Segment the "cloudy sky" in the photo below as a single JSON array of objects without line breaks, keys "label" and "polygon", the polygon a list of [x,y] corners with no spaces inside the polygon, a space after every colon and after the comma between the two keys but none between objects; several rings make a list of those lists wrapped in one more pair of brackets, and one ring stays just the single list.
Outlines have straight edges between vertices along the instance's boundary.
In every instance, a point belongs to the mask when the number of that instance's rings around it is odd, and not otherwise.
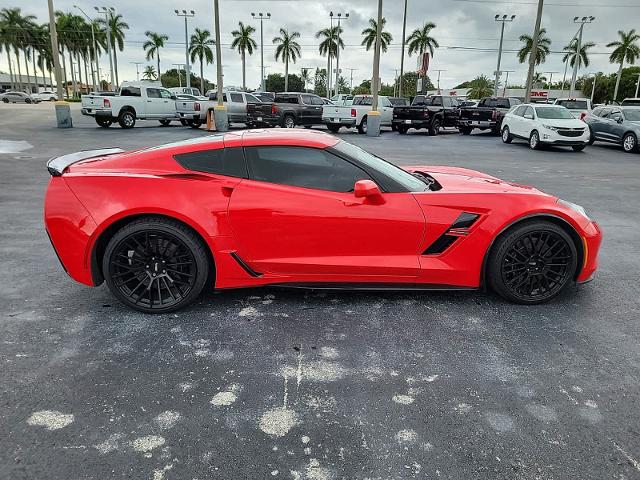
[{"label": "cloudy sky", "polygon": [[[524,33],[532,34],[537,0],[409,0],[407,34],[429,20],[438,26],[432,33],[442,47],[436,51],[430,68],[447,70],[441,73],[441,87],[448,88],[483,73],[491,76],[496,66],[500,24],[494,21],[495,14],[516,14],[515,22],[506,25],[502,70],[513,70],[508,83],[523,83],[527,66],[518,63],[515,52],[520,47],[519,36]],[[302,59],[290,67],[293,73],[304,67],[326,67],[326,59],[319,56],[315,32],[329,25],[329,11],[349,13],[351,17],[344,24],[343,40],[346,46],[340,61],[342,68],[353,68],[354,85],[371,76],[373,53],[360,46],[362,39],[361,31],[367,26],[368,19],[377,15],[377,0],[220,0],[223,65],[226,85],[241,85],[240,55],[230,49],[231,32],[240,21],[254,25],[257,29],[255,38],[259,45],[259,22],[253,21],[250,12],[271,12],[272,19],[264,23],[266,73],[284,72],[284,65],[274,59],[275,48],[270,41],[281,27],[301,33]],[[172,1],[168,0],[111,0],[105,6],[113,6],[131,26],[126,35],[124,52],[118,56],[121,79],[135,79],[135,61],[156,64],[146,61],[142,46],[145,40],[144,31],[149,30],[167,34],[170,42],[161,53],[162,69],[168,68],[171,63],[184,63],[184,23],[174,13],[175,8],[195,9],[196,17],[190,20],[190,30],[197,27],[213,30],[213,0]],[[581,72],[614,72],[616,67],[608,63],[607,43],[616,39],[619,28],[627,31],[638,26],[640,18],[640,2],[636,0],[546,0],[543,21],[552,42],[552,51],[559,52],[575,34],[577,27],[572,21],[575,16],[593,15],[597,20],[585,27],[584,40],[596,43],[591,56],[592,64]],[[384,0],[383,14],[387,20],[387,28],[393,36],[393,43],[382,57],[380,71],[383,82],[392,82],[400,63],[403,0]],[[42,0],[13,1],[25,13],[35,14],[42,23],[47,19],[46,3]],[[260,60],[259,51],[247,61],[247,83],[251,88],[259,85]],[[90,14],[95,13],[94,4],[83,0],[54,0],[56,9],[71,11],[76,3]],[[564,67],[559,53],[555,53],[538,70],[542,72],[555,71],[554,78],[561,78]],[[405,69],[415,69],[417,58],[406,55]],[[206,65],[205,77],[215,79],[215,65]],[[2,54],[0,62],[0,69],[7,72],[6,55]],[[108,59],[104,55],[101,67],[105,73],[108,69]],[[350,73],[344,70],[343,76],[349,78]]]}]

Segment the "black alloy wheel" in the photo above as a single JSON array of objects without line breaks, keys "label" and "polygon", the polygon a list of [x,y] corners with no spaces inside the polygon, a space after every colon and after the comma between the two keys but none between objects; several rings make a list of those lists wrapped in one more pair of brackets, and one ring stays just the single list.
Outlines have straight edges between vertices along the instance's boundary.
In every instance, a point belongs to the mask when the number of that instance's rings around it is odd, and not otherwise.
[{"label": "black alloy wheel", "polygon": [[537,221],[518,226],[498,241],[492,251],[489,266],[489,282],[496,292],[508,300],[525,304],[536,304],[545,302],[559,294],[567,285],[571,284],[577,267],[577,252],[573,239],[560,227],[549,222]]},{"label": "black alloy wheel", "polygon": [[428,130],[430,135],[434,136],[439,134],[440,132],[441,122],[439,118],[435,118],[431,123]]},{"label": "black alloy wheel", "polygon": [[162,219],[141,219],[128,224],[115,234],[108,244],[103,260],[103,270],[107,284],[114,295],[129,307],[148,313],[161,313],[177,310],[192,302],[200,293],[207,279],[209,269],[205,247],[201,239],[185,226],[175,221]]}]

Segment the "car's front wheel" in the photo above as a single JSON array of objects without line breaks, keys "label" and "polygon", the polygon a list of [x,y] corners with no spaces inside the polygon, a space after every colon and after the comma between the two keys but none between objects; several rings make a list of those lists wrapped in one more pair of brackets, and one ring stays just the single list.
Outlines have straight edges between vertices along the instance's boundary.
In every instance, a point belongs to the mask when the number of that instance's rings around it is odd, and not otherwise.
[{"label": "car's front wheel", "polygon": [[209,274],[209,263],[205,244],[199,236],[183,224],[170,219],[148,217],[136,220],[124,226],[108,242],[102,262],[103,272],[107,284],[113,295],[126,305],[134,309],[149,313],[163,313],[177,310],[191,303],[201,293]]},{"label": "car's front wheel", "polygon": [[440,134],[441,122],[439,118],[435,118],[431,123],[428,129],[429,135],[430,135],[434,136]]},{"label": "car's front wheel", "polygon": [[528,304],[537,304],[545,302],[556,296],[573,281],[577,266],[577,252],[574,241],[565,230],[556,224],[546,221],[530,221],[514,227],[498,239],[490,252],[487,278],[490,286],[500,295],[506,299],[517,303]]},{"label": "car's front wheel", "polygon": [[636,135],[630,132],[624,135],[622,144],[624,151],[628,153],[638,152],[638,141]]},{"label": "car's front wheel", "polygon": [[508,144],[512,142],[513,138],[507,125],[502,130],[502,142]]},{"label": "car's front wheel", "polygon": [[365,115],[362,119],[360,123],[357,128],[359,133],[362,134],[366,134],[368,129],[368,119],[366,115]]},{"label": "car's front wheel", "polygon": [[529,147],[533,150],[538,150],[540,147],[540,142],[539,133],[535,130],[531,132],[529,140]]},{"label": "car's front wheel", "polygon": [[585,149],[586,145],[575,145],[573,146],[572,147],[573,151],[578,152],[583,151]]}]

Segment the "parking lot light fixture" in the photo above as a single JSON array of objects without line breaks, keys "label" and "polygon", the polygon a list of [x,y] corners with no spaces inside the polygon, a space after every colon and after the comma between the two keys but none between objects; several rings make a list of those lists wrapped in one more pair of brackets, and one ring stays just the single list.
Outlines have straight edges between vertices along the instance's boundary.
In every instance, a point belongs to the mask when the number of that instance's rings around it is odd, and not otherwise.
[{"label": "parking lot light fixture", "polygon": [[[95,65],[96,71],[94,77],[94,89],[97,93],[99,90],[99,86],[98,88],[100,74],[99,63],[99,57],[95,35],[94,23],[93,19],[88,16],[80,6],[74,4],[74,8],[78,9],[90,23],[91,27],[92,39],[93,49],[95,57]],[[93,65],[92,68],[93,71]]]},{"label": "parking lot light fixture", "polygon": [[266,91],[265,78],[264,53],[264,45],[263,24],[263,20],[271,20],[271,15],[268,11],[265,15],[261,12],[257,13],[252,12],[251,14],[252,18],[260,20],[260,32],[261,64],[261,79],[260,86],[262,92]]},{"label": "parking lot light fixture", "polygon": [[[339,62],[340,54],[339,56],[340,48],[340,36],[341,20],[349,20],[349,13],[345,13],[344,16],[341,12],[336,14],[337,22],[337,40],[336,63],[336,71],[335,84],[334,86],[335,90],[335,94],[338,95],[339,93],[339,77],[340,75]],[[334,13],[330,11],[330,16],[333,18]],[[330,94],[327,96],[330,98]]]},{"label": "parking lot light fixture", "polygon": [[380,113],[378,109],[378,95],[380,87],[380,61],[382,22],[382,18],[383,0],[378,0],[378,13],[376,39],[374,54],[372,86],[372,106],[367,118],[367,136],[376,136],[376,137],[380,135]]},{"label": "parking lot light fixture", "polygon": [[112,54],[111,47],[110,21],[110,20],[115,10],[113,7],[97,7],[93,7],[97,12],[105,15],[106,24],[107,40],[107,47],[110,65],[110,90],[113,90],[114,86],[114,71]]},{"label": "parking lot light fixture", "polygon": [[[187,22],[187,18],[195,16],[195,10],[181,10],[175,9],[174,12],[179,17],[184,17],[185,43],[185,59],[186,81],[186,85],[188,88],[191,87],[190,76],[190,69],[189,48],[188,27]],[[160,72],[157,73],[160,74]]]},{"label": "parking lot light fixture", "polygon": [[579,65],[581,61],[580,52],[582,45],[582,38],[584,26],[585,24],[592,23],[596,18],[592,16],[584,16],[582,17],[574,17],[573,23],[580,24],[577,39],[577,46],[574,61],[573,71],[570,89],[570,96],[572,99],[575,95],[575,87]]},{"label": "parking lot light fixture", "polygon": [[214,0],[214,23],[216,55],[217,85],[217,104],[214,108],[214,119],[216,130],[222,132],[227,131],[229,127],[228,116],[223,100],[223,70],[221,49],[220,36],[220,25],[219,0]]},{"label": "parking lot light fixture", "polygon": [[495,74],[494,91],[494,97],[495,95],[497,98],[499,80],[502,72],[500,70],[501,64],[501,60],[503,45],[505,23],[514,21],[516,15],[509,15],[506,14],[502,15],[495,15],[494,20],[501,23],[501,30],[499,48],[498,55],[497,66]]}]

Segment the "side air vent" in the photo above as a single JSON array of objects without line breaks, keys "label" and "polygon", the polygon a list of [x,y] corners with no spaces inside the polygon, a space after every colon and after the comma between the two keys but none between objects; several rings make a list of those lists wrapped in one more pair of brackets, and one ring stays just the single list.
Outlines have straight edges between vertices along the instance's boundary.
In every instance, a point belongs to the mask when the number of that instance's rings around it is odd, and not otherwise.
[{"label": "side air vent", "polygon": [[459,237],[468,235],[470,227],[476,222],[480,215],[471,213],[463,212],[449,228],[449,229],[434,241],[423,253],[423,255],[437,255],[446,251]]},{"label": "side air vent", "polygon": [[262,273],[257,272],[250,267],[236,252],[231,252],[230,254],[233,259],[239,264],[242,269],[252,277],[261,277]]}]

